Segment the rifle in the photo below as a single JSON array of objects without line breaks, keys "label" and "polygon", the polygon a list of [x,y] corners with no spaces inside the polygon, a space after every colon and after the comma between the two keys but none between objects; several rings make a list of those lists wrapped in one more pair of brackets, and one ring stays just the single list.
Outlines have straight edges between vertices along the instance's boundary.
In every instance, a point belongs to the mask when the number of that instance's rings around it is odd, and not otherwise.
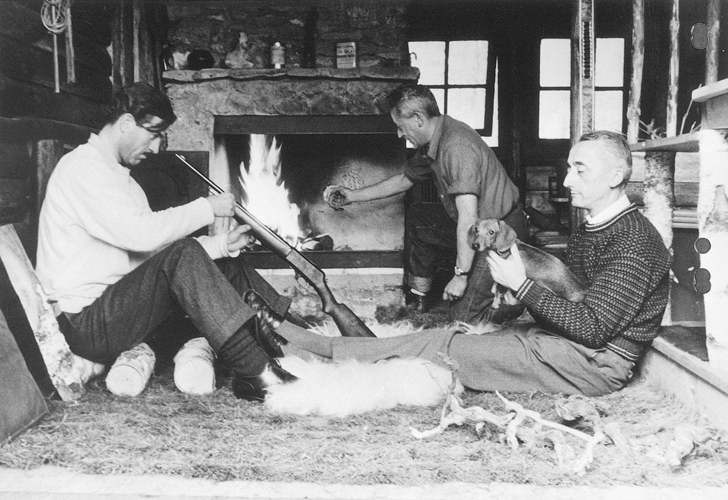
[{"label": "rifle", "polygon": [[[348,306],[337,302],[327,284],[325,273],[276,233],[260,221],[244,207],[236,201],[235,206],[235,215],[239,222],[249,225],[253,234],[275,254],[283,259],[307,281],[316,291],[322,300],[322,310],[333,318],[343,337],[376,337],[360,318],[355,315]],[[205,182],[214,193],[219,194],[225,193],[221,188],[194,167],[180,154],[174,155]]]}]

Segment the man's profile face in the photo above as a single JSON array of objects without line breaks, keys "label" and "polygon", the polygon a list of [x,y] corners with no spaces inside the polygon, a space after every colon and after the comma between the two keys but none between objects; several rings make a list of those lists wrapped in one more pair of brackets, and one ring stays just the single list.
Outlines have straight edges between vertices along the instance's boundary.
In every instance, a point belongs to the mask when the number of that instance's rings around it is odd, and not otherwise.
[{"label": "man's profile face", "polygon": [[568,161],[569,169],[563,185],[571,190],[571,202],[574,207],[586,209],[592,216],[597,214],[607,207],[614,201],[610,195],[621,180],[618,174],[619,167],[618,162],[613,153],[599,140],[580,142],[574,145],[569,154]]},{"label": "man's profile face", "polygon": [[398,137],[404,138],[412,144],[416,149],[426,144],[430,141],[425,135],[422,124],[417,115],[413,115],[412,117],[406,118],[397,114],[396,110],[392,110],[390,114],[393,121],[397,128]]},{"label": "man's profile face", "polygon": [[122,164],[128,167],[132,167],[138,165],[149,155],[155,154],[159,152],[164,136],[165,124],[161,118],[154,116],[150,116],[149,119],[144,121],[141,125],[135,122],[132,126],[130,125],[125,135],[124,146],[120,148]]}]

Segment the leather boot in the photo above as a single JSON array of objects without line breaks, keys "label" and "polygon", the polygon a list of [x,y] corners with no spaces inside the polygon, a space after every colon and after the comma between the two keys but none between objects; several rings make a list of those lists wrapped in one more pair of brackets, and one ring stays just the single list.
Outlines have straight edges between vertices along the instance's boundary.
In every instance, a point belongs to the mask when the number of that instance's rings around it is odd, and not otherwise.
[{"label": "leather boot", "polygon": [[259,320],[252,329],[251,334],[256,341],[266,352],[270,357],[275,358],[284,356],[281,346],[285,345],[289,342],[275,331],[285,319],[271,308],[263,298],[256,291],[250,290],[243,295],[244,302],[256,311],[256,315]]}]

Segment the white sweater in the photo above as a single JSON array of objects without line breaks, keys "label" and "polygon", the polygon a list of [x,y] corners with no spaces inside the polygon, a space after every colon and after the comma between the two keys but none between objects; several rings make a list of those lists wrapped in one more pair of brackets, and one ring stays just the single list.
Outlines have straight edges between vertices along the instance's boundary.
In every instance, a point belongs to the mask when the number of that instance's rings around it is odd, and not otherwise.
[{"label": "white sweater", "polygon": [[[146,196],[140,185],[131,177],[130,170],[116,162],[103,138],[92,134],[87,144],[82,145],[62,158],[51,175],[40,216],[37,261],[37,273],[44,289],[52,301],[56,301],[61,311],[73,313],[79,312],[101,295],[108,286],[115,283],[152,255],[171,243],[213,222],[214,214],[211,206],[203,197],[185,205],[156,212],[150,209]],[[213,259],[227,255],[227,234],[221,234],[214,237],[202,237],[200,242]]]}]

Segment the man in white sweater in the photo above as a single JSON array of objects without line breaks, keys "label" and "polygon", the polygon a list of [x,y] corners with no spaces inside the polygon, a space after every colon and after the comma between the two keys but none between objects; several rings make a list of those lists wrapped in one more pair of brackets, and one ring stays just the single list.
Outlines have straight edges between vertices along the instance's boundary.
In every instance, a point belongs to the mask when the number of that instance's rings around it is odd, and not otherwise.
[{"label": "man in white sweater", "polygon": [[153,212],[141,187],[130,175],[130,168],[159,151],[165,130],[177,119],[166,96],[147,84],[137,83],[120,90],[114,98],[107,123],[97,135],[62,158],[51,175],[40,216],[37,273],[46,292],[61,312],[59,322],[72,352],[97,363],[110,363],[122,352],[150,338],[162,323],[175,315],[187,316],[233,374],[233,391],[238,398],[263,400],[267,385],[295,380],[270,356],[261,335],[271,335],[270,326],[242,297],[254,289],[280,319],[285,316],[291,301],[279,295],[257,272],[235,257],[247,243],[249,227],[245,225],[212,237],[187,238],[191,233],[212,223],[215,217],[233,216],[234,197],[227,193],[194,200],[186,205]]}]

